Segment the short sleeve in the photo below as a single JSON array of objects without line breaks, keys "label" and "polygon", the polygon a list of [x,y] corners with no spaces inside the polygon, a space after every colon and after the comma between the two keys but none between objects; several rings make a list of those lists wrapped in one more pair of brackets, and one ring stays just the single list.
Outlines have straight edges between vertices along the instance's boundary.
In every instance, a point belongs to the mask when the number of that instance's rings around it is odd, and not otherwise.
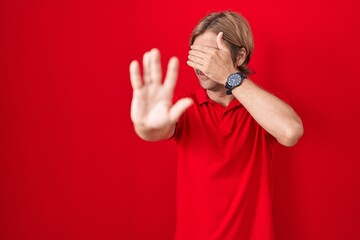
[{"label": "short sleeve", "polygon": [[[180,117],[177,123],[176,124],[175,131],[171,138],[168,139],[174,139],[177,143],[181,137],[184,126],[184,124],[186,120],[188,113],[188,108]],[[180,99],[184,97],[183,95],[182,97],[176,96],[173,100],[173,104],[177,102]],[[190,96],[185,96],[188,97]]]}]

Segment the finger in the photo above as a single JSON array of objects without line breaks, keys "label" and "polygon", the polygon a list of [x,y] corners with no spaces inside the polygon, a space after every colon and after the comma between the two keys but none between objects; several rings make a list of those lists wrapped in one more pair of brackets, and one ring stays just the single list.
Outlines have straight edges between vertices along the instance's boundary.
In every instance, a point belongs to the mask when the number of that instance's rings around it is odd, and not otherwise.
[{"label": "finger", "polygon": [[217,50],[219,50],[215,47],[211,47],[202,45],[191,45],[190,49],[191,47],[191,51],[192,50],[200,51],[204,53],[212,53]]},{"label": "finger", "polygon": [[149,83],[150,81],[150,52],[146,52],[143,56],[143,78],[145,83]]},{"label": "finger", "polygon": [[207,59],[194,55],[188,55],[188,60],[193,62],[195,63],[199,63],[197,64],[203,65],[203,64],[206,60]]},{"label": "finger", "polygon": [[142,86],[142,82],[140,72],[139,64],[136,60],[132,61],[129,68],[130,74],[130,78],[132,87],[134,90],[140,88]]},{"label": "finger", "polygon": [[154,48],[154,49],[151,50],[150,55],[150,81],[152,82],[161,83],[162,74],[160,58],[160,54],[159,50]]},{"label": "finger", "polygon": [[201,64],[191,61],[187,61],[187,65],[191,67],[199,70],[205,73],[206,74],[204,71],[204,66]]},{"label": "finger", "polygon": [[164,88],[165,86],[168,90],[169,91],[174,91],[175,86],[177,81],[179,65],[179,61],[177,57],[172,57],[169,61],[167,69],[167,71],[164,83]]},{"label": "finger", "polygon": [[217,36],[216,41],[219,49],[224,51],[228,51],[228,48],[225,43],[223,37],[223,32],[220,32]]},{"label": "finger", "polygon": [[189,52],[189,56],[191,56],[201,59],[205,59],[210,57],[211,55],[207,53],[202,52],[197,50],[190,50]]},{"label": "finger", "polygon": [[173,124],[177,123],[180,117],[186,110],[186,109],[190,107],[193,103],[192,99],[188,98],[183,98],[179,100],[171,107],[169,114],[170,120]]}]

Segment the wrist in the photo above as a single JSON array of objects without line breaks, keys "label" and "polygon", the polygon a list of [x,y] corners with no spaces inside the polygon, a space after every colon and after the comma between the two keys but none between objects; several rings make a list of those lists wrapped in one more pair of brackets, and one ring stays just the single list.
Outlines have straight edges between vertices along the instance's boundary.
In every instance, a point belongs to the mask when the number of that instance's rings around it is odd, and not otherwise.
[{"label": "wrist", "polygon": [[238,72],[233,73],[228,76],[225,84],[226,92],[227,95],[231,95],[233,90],[239,87],[247,77],[246,74],[243,73],[238,71]]},{"label": "wrist", "polygon": [[252,83],[249,83],[252,81],[248,78],[244,78],[242,83],[241,85],[237,87],[232,90],[233,95],[237,95],[238,93],[243,92],[246,88],[247,90],[248,86]]},{"label": "wrist", "polygon": [[137,135],[142,139],[146,141],[157,141],[169,138],[174,134],[175,128],[176,125],[172,125],[170,124],[166,126],[159,128],[150,127],[143,124],[138,125],[134,124],[134,129]]}]

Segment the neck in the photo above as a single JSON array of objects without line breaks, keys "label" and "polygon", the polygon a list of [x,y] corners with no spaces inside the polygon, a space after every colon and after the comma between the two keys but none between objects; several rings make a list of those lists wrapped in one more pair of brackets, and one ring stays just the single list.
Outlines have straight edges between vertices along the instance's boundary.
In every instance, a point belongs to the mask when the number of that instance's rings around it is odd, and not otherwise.
[{"label": "neck", "polygon": [[216,91],[206,90],[208,97],[215,102],[218,103],[223,106],[226,107],[229,105],[234,98],[234,96],[232,95],[226,95],[225,91]]}]

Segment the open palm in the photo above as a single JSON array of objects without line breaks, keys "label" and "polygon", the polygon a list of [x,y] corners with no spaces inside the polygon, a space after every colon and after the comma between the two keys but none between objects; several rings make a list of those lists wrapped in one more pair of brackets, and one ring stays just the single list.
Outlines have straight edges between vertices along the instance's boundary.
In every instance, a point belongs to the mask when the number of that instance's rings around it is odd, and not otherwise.
[{"label": "open palm", "polygon": [[172,57],[169,61],[166,76],[164,81],[162,84],[162,73],[160,59],[160,52],[156,49],[152,49],[151,51],[144,54],[143,61],[143,77],[141,77],[139,63],[136,61],[132,61],[130,65],[130,77],[133,90],[133,97],[131,107],[131,118],[134,124],[147,129],[164,129],[169,128],[176,123],[183,112],[192,104],[192,100],[188,98],[181,99],[172,106],[172,99],[178,75],[178,67],[179,65],[177,57]]}]

